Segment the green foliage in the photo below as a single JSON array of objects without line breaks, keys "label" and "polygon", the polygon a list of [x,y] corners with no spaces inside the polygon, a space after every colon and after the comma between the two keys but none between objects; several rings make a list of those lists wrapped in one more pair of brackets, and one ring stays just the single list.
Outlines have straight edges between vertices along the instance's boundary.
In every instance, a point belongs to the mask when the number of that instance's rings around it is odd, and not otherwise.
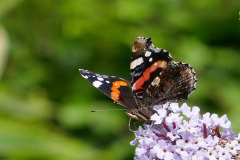
[{"label": "green foliage", "polygon": [[124,0],[109,1],[105,0],[82,0],[78,1],[70,0],[66,1],[62,0],[51,1],[47,0],[11,0],[7,1],[0,1],[0,25],[5,29],[8,36],[5,40],[9,43],[8,58],[0,70],[4,70],[0,83],[0,158],[9,159],[132,159],[135,149],[128,144],[133,138],[133,134],[128,129],[128,117],[121,112],[90,113],[89,110],[120,108],[92,86],[79,75],[78,68],[84,68],[102,74],[119,76],[129,80],[129,65],[132,45],[135,39],[139,36],[151,37],[155,45],[170,51],[175,61],[181,61],[191,64],[197,73],[198,82],[196,90],[186,102],[190,105],[196,105],[200,107],[202,113],[208,112],[228,115],[236,132],[240,132],[240,122],[238,118],[240,111],[240,67],[239,63],[240,57],[240,30],[239,11],[240,1],[214,1],[202,0],[197,2],[193,1],[182,1],[176,0],[170,1],[162,0],[152,1],[134,0],[130,1]]}]

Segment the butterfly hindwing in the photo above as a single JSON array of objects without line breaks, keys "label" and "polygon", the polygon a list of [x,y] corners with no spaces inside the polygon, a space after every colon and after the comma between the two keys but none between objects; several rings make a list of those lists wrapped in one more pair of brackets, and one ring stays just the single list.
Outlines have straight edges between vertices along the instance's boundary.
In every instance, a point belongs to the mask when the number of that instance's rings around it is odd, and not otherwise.
[{"label": "butterfly hindwing", "polygon": [[172,59],[172,58],[169,52],[165,50],[155,47],[152,43],[151,38],[138,37],[134,44],[132,48],[132,54],[130,67],[130,71],[132,79],[132,88],[134,92],[137,96],[140,101],[142,100],[142,96],[145,90],[151,83],[159,73],[163,71],[163,69],[167,67],[167,65]]},{"label": "butterfly hindwing", "polygon": [[163,72],[156,77],[152,83],[148,87],[145,92],[143,96],[144,106],[152,107],[154,105],[167,103],[165,102],[178,102],[186,100],[191,93],[196,89],[196,84],[197,80],[196,78],[196,74],[192,67],[188,64],[185,64],[181,62],[174,62],[174,61],[169,64],[168,64],[167,68],[163,70]]},{"label": "butterfly hindwing", "polygon": [[133,93],[129,82],[121,78],[110,76],[102,75],[91,72],[87,70],[79,69],[81,70],[79,70],[82,76],[87,80],[95,87],[101,91],[106,95],[112,99],[116,102],[123,106],[127,108],[136,108],[136,105]]}]

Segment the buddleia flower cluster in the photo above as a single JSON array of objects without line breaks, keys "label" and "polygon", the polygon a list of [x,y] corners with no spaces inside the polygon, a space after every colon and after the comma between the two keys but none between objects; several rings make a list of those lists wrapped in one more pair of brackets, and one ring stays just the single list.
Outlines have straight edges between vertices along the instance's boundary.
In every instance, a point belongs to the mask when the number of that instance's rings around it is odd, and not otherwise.
[{"label": "buddleia flower cluster", "polygon": [[144,127],[140,127],[135,133],[135,139],[130,144],[134,146],[137,145],[135,152],[135,160],[148,160],[152,159],[159,160],[227,160],[235,159],[240,160],[240,132],[238,135],[232,131],[232,126],[226,115],[220,117],[216,114],[207,113],[201,116],[199,107],[190,108],[185,102],[181,107],[176,103],[168,103],[164,105],[159,105],[154,107],[157,113],[151,116],[152,125],[145,124]]}]

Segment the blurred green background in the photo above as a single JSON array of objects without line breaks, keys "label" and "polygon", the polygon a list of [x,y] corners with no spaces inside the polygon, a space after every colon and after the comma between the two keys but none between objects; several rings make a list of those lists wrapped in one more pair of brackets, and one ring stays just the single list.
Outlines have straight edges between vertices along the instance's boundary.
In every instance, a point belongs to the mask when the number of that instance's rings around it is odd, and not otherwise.
[{"label": "blurred green background", "polygon": [[129,68],[132,44],[138,36],[151,37],[155,45],[169,51],[175,61],[181,61],[191,64],[197,73],[198,82],[196,90],[186,102],[191,106],[199,106],[202,113],[208,112],[217,113],[221,116],[226,113],[232,122],[234,132],[240,132],[240,23],[239,19],[240,1],[231,0],[225,1],[218,0],[214,1],[204,0],[199,1],[163,0],[150,1],[136,0],[51,0],[0,0],[0,129],[0,159],[51,159],[68,160],[81,159],[85,160],[94,159],[114,159],[119,160],[132,159],[134,155],[134,147],[130,146],[129,142],[134,139],[134,134],[128,130],[128,117],[120,111],[90,113],[89,110],[123,108],[114,103],[80,76],[78,69],[83,68],[102,74],[119,76],[130,81]]}]

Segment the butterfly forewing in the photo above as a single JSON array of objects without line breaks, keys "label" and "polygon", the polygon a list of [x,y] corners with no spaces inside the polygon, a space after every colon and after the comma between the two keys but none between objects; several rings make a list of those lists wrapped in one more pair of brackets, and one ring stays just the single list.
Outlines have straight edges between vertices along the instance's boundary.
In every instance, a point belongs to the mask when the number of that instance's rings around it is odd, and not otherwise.
[{"label": "butterfly forewing", "polygon": [[116,102],[123,106],[127,108],[135,108],[137,107],[135,102],[134,95],[132,91],[131,86],[129,82],[121,78],[110,76],[102,75],[91,72],[87,70],[79,69],[81,70],[79,70],[82,76],[87,80],[95,87],[101,91],[106,95],[112,99]]},{"label": "butterfly forewing", "polygon": [[151,39],[149,38],[139,37],[135,42],[132,48],[132,54],[130,68],[130,72],[132,79],[131,83],[133,91],[136,95],[139,100],[142,101],[142,96],[145,90],[158,75],[166,68],[168,63],[170,62],[172,58],[169,52],[165,50],[155,47],[152,43]]}]

